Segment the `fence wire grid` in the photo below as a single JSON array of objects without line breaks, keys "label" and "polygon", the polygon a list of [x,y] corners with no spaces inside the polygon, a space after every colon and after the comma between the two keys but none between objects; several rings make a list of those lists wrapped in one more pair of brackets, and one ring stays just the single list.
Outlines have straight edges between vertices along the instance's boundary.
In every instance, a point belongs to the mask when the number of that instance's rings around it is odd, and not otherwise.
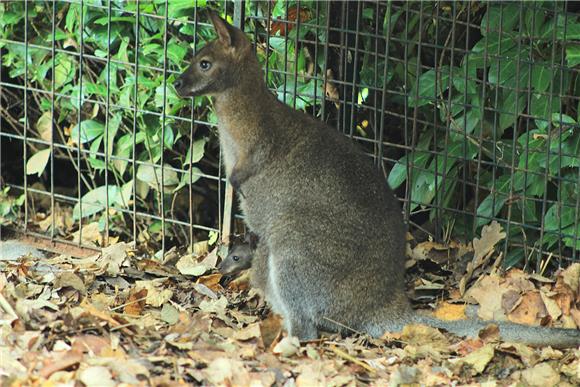
[{"label": "fence wire grid", "polygon": [[506,234],[502,247],[507,265],[523,264],[538,270],[549,262],[563,266],[577,259],[580,248],[580,145],[579,118],[580,6],[573,2],[226,1],[182,0],[122,1],[112,0],[0,2],[0,160],[2,226],[14,226],[30,234],[81,245],[103,246],[117,239],[153,244],[163,251],[172,246],[188,246],[241,228],[235,205],[220,164],[215,115],[209,98],[179,99],[171,85],[196,50],[216,36],[203,11],[210,7],[247,32],[264,67],[266,83],[281,101],[324,120],[360,144],[397,193],[411,229],[439,240],[472,240],[493,220],[501,224]]}]

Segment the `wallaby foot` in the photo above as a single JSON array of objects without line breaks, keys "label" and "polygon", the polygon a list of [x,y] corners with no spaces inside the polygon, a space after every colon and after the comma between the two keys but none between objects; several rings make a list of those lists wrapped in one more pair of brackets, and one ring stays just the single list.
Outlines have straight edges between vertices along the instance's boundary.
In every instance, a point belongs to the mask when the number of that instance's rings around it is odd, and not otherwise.
[{"label": "wallaby foot", "polygon": [[307,341],[314,340],[318,338],[318,330],[316,326],[312,321],[308,319],[303,316],[284,316],[285,320],[285,324],[288,335],[295,336],[301,341]]}]

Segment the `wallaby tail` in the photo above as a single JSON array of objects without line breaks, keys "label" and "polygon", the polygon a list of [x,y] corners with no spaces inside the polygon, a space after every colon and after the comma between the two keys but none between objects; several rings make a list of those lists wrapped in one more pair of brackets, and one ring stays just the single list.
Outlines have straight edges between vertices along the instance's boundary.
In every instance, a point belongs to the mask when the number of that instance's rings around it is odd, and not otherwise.
[{"label": "wallaby tail", "polygon": [[497,325],[499,329],[499,333],[501,341],[516,342],[538,347],[543,346],[551,346],[557,348],[580,347],[580,330],[574,329],[550,328],[525,325],[507,322],[472,320],[460,320],[446,321],[431,317],[414,314],[413,322],[424,324],[445,330],[459,336],[477,337],[480,330],[491,324]]}]

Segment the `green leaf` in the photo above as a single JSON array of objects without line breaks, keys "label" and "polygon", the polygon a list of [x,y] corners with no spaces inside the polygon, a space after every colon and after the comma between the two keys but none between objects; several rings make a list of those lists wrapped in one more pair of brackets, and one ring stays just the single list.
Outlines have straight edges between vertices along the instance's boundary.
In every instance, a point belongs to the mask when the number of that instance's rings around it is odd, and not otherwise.
[{"label": "green leaf", "polygon": [[573,67],[579,64],[580,64],[580,46],[578,45],[567,45],[566,48],[566,58],[567,64],[569,67]]},{"label": "green leaf", "polygon": [[416,151],[408,154],[408,156],[403,156],[395,165],[392,169],[389,175],[388,179],[388,183],[391,188],[394,189],[398,188],[407,178],[407,164],[409,155],[412,160],[412,164],[411,168],[424,168],[428,160],[431,156],[429,152],[423,151]]},{"label": "green leaf", "polygon": [[119,187],[115,185],[109,185],[108,190],[106,186],[100,186],[90,191],[83,196],[80,203],[76,204],[73,210],[73,220],[79,220],[81,216],[81,204],[82,202],[82,218],[88,217],[104,210],[106,207],[107,191],[108,193],[109,205],[117,201],[119,192]]},{"label": "green leaf", "polygon": [[[472,49],[471,52],[472,54],[476,54],[475,57],[483,59],[483,55],[492,55],[503,54],[511,50],[517,46],[517,41],[512,37],[505,34],[500,35],[498,32],[490,32],[486,37],[478,41]],[[490,62],[488,59],[488,65]]]},{"label": "green leaf", "polygon": [[533,93],[530,100],[531,108],[530,106],[530,111],[535,120],[534,121],[537,127],[545,131],[550,122],[550,118],[552,114],[560,111],[560,99],[553,97],[551,103],[552,103],[550,107],[550,98],[551,97],[536,93]]},{"label": "green leaf", "polygon": [[179,42],[174,39],[172,39],[168,44],[167,50],[167,54],[170,61],[177,64],[181,64],[186,56],[188,51],[187,47],[182,44],[184,43]]},{"label": "green leaf", "polygon": [[64,55],[57,55],[56,61],[57,63],[55,67],[55,86],[57,89],[62,87],[66,83],[71,81],[74,77],[75,69],[72,60],[68,56]]},{"label": "green leaf", "polygon": [[503,207],[508,198],[508,192],[511,179],[507,176],[502,176],[496,181],[495,190],[489,194],[479,205],[477,209],[477,227],[490,223],[491,219],[497,216],[497,215]]},{"label": "green leaf", "polygon": [[541,92],[545,92],[549,88],[552,78],[553,72],[548,63],[542,62],[535,62],[532,66],[532,71],[531,84],[535,91]]},{"label": "green leaf", "polygon": [[501,99],[499,105],[501,107],[501,111],[498,128],[503,134],[503,130],[515,124],[517,118],[526,107],[526,94],[522,92],[516,93],[516,90],[503,90]]},{"label": "green leaf", "polygon": [[543,25],[545,21],[545,15],[543,11],[534,6],[535,7],[527,7],[524,18],[526,29],[528,36],[535,38],[539,37]]},{"label": "green leaf", "polygon": [[480,113],[479,109],[470,108],[466,114],[463,114],[454,119],[451,123],[451,126],[457,131],[461,132],[465,132],[469,134],[473,133],[474,130],[478,125],[480,121]]},{"label": "green leaf", "polygon": [[[132,24],[136,23],[135,22],[135,18],[134,17],[126,16],[111,16],[110,21],[113,22],[128,22]],[[108,16],[106,16],[97,19],[92,22],[95,23],[95,24],[105,26],[109,23],[109,19]],[[174,1],[176,0],[172,0],[170,1]]]},{"label": "green leaf", "polygon": [[488,11],[482,18],[481,24],[480,26],[481,34],[485,36],[487,34],[493,32],[509,32],[515,27],[519,20],[520,14],[520,6],[515,4],[501,4],[503,3],[495,4],[492,3],[488,5]]},{"label": "green leaf", "polygon": [[544,217],[544,226],[547,231],[558,231],[574,223],[576,219],[575,208],[561,205],[563,204],[554,203],[549,209]]},{"label": "green leaf", "polygon": [[[513,50],[505,54],[505,57],[500,60],[493,60],[488,73],[488,79],[490,83],[497,85],[505,85],[513,88],[517,87],[521,90],[527,87],[529,71],[529,65],[521,59],[527,59],[529,54],[529,48],[523,48],[520,50]],[[516,82],[516,75],[519,75],[519,82]]]},{"label": "green leaf", "polygon": [[115,199],[115,204],[119,205],[122,207],[126,208],[129,206],[129,202],[132,196],[133,190],[133,180],[130,180],[122,186],[120,190],[116,200]]},{"label": "green leaf", "polygon": [[[418,84],[418,98],[415,100],[416,89],[414,88],[410,92],[408,104],[412,107],[416,106],[418,107],[426,105],[436,99],[440,92],[445,92],[449,87],[449,66],[444,66],[438,69],[432,69],[424,73],[419,77]],[[454,67],[454,74],[459,74],[459,69]]]},{"label": "green leaf", "polygon": [[68,32],[75,33],[75,23],[76,25],[78,18],[79,20],[79,5],[77,4],[71,4],[70,3],[68,12],[66,17],[65,28]]},{"label": "green leaf", "polygon": [[[94,120],[86,120],[81,122],[80,141],[81,144],[91,141],[104,133],[105,127],[102,123]],[[70,135],[70,139],[75,143],[79,142],[79,129],[78,124],[73,127]]]},{"label": "green leaf", "polygon": [[[159,191],[159,183],[162,183],[165,192],[171,192],[174,188],[180,182],[176,170],[175,172],[169,164],[165,164],[163,168],[163,173],[160,166],[140,165],[137,172],[137,179],[147,184],[155,190]],[[162,180],[162,173],[164,178]]]},{"label": "green leaf", "polygon": [[35,173],[39,176],[42,174],[49,160],[51,152],[50,149],[43,149],[31,156],[27,162],[26,167],[26,172],[28,176]]},{"label": "green leaf", "polygon": [[46,141],[50,141],[52,137],[52,115],[50,111],[45,111],[39,118],[36,125],[36,128],[41,138]]},{"label": "green leaf", "polygon": [[195,140],[192,145],[188,150],[183,164],[184,167],[191,164],[196,163],[202,159],[204,155],[205,144],[207,143],[208,139],[206,138]]},{"label": "green leaf", "polygon": [[[202,172],[199,168],[195,167],[192,167],[190,171],[188,168],[185,172],[181,174],[181,178],[179,184],[174,190],[174,192],[178,191],[180,189],[185,186],[189,185],[190,183],[193,184],[199,180],[202,176]],[[191,177],[191,182],[190,180]]]}]

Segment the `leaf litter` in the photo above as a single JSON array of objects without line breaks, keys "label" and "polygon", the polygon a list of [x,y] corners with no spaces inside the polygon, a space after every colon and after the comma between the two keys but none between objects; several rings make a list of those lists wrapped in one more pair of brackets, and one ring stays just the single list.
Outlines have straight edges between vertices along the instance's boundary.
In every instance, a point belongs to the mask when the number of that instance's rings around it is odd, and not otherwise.
[{"label": "leaf litter", "polygon": [[[517,343],[497,342],[497,327],[490,325],[476,338],[461,339],[427,326],[409,325],[400,332],[388,332],[380,339],[357,335],[345,338],[332,335],[305,344],[285,335],[280,318],[269,311],[259,293],[249,287],[247,272],[232,280],[221,276],[214,268],[219,261],[217,247],[210,251],[208,242],[199,245],[193,254],[180,255],[175,251],[161,259],[140,254],[128,244],[119,241],[91,258],[78,259],[63,255],[42,257],[30,255],[0,262],[0,379],[4,386],[82,386],[163,386],[196,385],[251,386],[337,386],[417,384],[426,385],[578,385],[580,381],[580,349],[533,348]],[[433,315],[443,319],[456,319],[471,316],[539,325],[575,328],[580,327],[580,263],[559,271],[553,279],[527,274],[515,268],[503,274],[497,264],[496,246],[505,236],[499,225],[491,224],[471,245],[441,244],[431,241],[418,242],[410,237],[408,270],[411,282],[424,296],[409,295],[419,304],[434,306]],[[461,275],[454,274],[449,265],[462,259],[467,263]],[[477,306],[471,313],[469,303]],[[438,302],[446,294],[446,302]]]}]

